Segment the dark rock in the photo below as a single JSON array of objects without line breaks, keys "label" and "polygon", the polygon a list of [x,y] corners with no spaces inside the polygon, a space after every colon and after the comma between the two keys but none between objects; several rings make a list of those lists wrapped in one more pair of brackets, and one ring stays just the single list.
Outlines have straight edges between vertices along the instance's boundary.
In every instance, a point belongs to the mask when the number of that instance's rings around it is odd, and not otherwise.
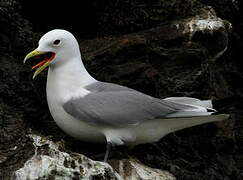
[{"label": "dark rock", "polygon": [[19,114],[17,109],[10,107],[5,104],[1,103],[0,106],[0,162],[0,179],[6,179],[6,180],[11,178],[13,172],[21,167],[30,156],[34,154],[34,152],[32,142],[26,135],[27,133],[26,131],[27,127],[26,127],[22,116],[20,112]]},{"label": "dark rock", "polygon": [[[88,67],[98,79],[103,80],[117,82],[139,90],[151,95],[156,95],[160,97],[185,95],[190,96],[195,96],[206,99],[212,95],[210,78],[214,76],[209,74],[214,70],[214,63],[228,47],[228,31],[230,26],[227,22],[217,18],[212,9],[206,7],[200,16],[182,19],[170,22],[145,31],[134,34],[126,35],[116,38],[104,40],[99,39],[95,40],[97,51],[89,53],[89,49],[82,49],[82,47],[92,47],[94,40],[81,42],[81,48]],[[203,38],[206,42],[201,42]],[[88,51],[87,56],[84,52]],[[134,78],[139,80],[134,81]],[[140,52],[139,54],[135,52]]]}]

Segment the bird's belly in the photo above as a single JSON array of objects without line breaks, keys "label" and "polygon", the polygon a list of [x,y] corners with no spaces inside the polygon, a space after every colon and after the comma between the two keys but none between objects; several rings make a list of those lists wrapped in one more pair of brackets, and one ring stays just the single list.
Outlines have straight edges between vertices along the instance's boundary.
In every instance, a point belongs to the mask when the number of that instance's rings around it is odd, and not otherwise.
[{"label": "bird's belly", "polygon": [[73,137],[83,141],[90,142],[101,143],[105,142],[105,138],[103,134],[99,128],[95,126],[92,126],[80,120],[78,120],[67,113],[66,113],[62,107],[58,106],[56,106],[53,102],[50,106],[48,101],[49,109],[50,111],[52,116],[56,123],[64,132]]}]

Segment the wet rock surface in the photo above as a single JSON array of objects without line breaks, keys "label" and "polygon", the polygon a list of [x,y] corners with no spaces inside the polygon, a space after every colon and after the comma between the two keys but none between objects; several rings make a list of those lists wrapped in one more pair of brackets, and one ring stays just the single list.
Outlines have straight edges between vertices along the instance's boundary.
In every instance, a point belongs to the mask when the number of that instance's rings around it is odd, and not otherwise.
[{"label": "wet rock surface", "polygon": [[112,165],[112,167],[107,163],[102,162],[98,161],[94,161],[81,154],[70,152],[64,152],[64,141],[55,142],[51,141],[48,137],[41,136],[31,133],[27,136],[32,140],[35,152],[32,157],[25,162],[23,166],[14,172],[11,179],[21,180],[26,179],[53,179],[57,180],[62,179],[79,179],[120,180],[124,179],[125,180],[131,179],[136,180],[145,180],[149,179],[160,180],[174,180],[175,178],[173,175],[166,171],[162,171],[158,169],[155,169],[148,167],[133,159],[113,160],[108,162]]},{"label": "wet rock surface", "polygon": [[117,172],[118,172],[121,177],[122,178],[126,180],[127,179],[132,179],[145,180],[149,179],[158,180],[174,180],[176,179],[173,175],[166,171],[162,171],[158,169],[154,169],[146,166],[142,164],[138,161],[134,159],[131,158],[129,159],[113,160],[109,162],[116,171]]},{"label": "wet rock surface", "polygon": [[[242,179],[243,175],[243,80],[241,57],[243,42],[242,2],[229,0],[197,1],[190,0],[165,2],[157,0],[155,1],[135,3],[135,1],[119,1],[115,4],[110,3],[105,7],[102,1],[96,0],[83,5],[91,4],[87,11],[96,10],[90,17],[93,23],[83,22],[87,28],[82,29],[76,19],[71,20],[74,27],[70,27],[70,23],[58,21],[55,26],[70,30],[79,38],[84,62],[93,76],[100,80],[122,84],[154,96],[162,98],[169,96],[189,96],[204,99],[212,98],[215,106],[220,111],[231,114],[231,119],[228,121],[204,125],[187,129],[168,135],[159,142],[145,145],[140,145],[129,151],[123,149],[113,150],[120,152],[120,156],[111,157],[111,161],[118,161],[128,157],[137,159],[144,164],[149,167],[168,171],[178,179]],[[80,153],[95,158],[97,154],[104,152],[106,146],[82,143],[67,136],[57,128],[48,111],[45,95],[45,73],[33,82],[32,73],[29,66],[23,66],[22,61],[25,54],[36,46],[40,35],[53,28],[50,21],[37,23],[33,19],[45,17],[32,12],[25,0],[19,1],[9,0],[0,2],[0,135],[0,179],[10,179],[15,171],[21,168],[34,154],[33,140],[28,136],[30,128],[43,135],[50,135],[54,142],[63,140],[65,151]],[[52,9],[54,15],[65,8],[56,9],[53,4],[48,5]],[[71,12],[70,19],[74,18]],[[33,17],[29,15],[33,13]]]},{"label": "wet rock surface", "polygon": [[61,179],[98,179],[103,180],[107,179],[112,180],[118,180],[122,178],[106,163],[95,161],[93,161],[86,157],[80,154],[74,153],[68,153],[61,151],[62,142],[56,143],[52,142],[46,137],[39,136],[34,134],[29,134],[29,138],[33,140],[34,149],[35,151],[34,155],[30,159],[25,162],[24,166],[19,169],[15,171],[12,177],[17,180],[30,179],[52,179],[56,180]]}]

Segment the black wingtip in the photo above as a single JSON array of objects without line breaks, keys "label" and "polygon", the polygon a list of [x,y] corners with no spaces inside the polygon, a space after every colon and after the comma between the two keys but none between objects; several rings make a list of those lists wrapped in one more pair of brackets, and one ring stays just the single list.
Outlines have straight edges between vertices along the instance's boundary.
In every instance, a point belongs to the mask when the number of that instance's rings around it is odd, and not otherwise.
[{"label": "black wingtip", "polygon": [[213,109],[209,109],[208,107],[207,112],[209,112],[216,113],[217,111]]}]

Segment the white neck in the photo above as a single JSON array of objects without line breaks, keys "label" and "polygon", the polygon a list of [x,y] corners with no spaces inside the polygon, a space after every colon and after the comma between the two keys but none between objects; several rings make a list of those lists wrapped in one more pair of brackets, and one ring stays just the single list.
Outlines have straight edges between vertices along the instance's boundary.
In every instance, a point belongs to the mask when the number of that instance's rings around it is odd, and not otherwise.
[{"label": "white neck", "polygon": [[78,96],[83,96],[89,93],[88,91],[84,89],[84,87],[97,81],[87,72],[87,71],[84,66],[80,57],[75,57],[71,59],[70,59],[64,64],[56,66],[57,64],[54,67],[52,66],[49,67],[47,81],[47,99],[49,95],[50,97],[50,93],[60,98],[65,98],[61,100],[63,101],[67,100],[70,98]]}]

